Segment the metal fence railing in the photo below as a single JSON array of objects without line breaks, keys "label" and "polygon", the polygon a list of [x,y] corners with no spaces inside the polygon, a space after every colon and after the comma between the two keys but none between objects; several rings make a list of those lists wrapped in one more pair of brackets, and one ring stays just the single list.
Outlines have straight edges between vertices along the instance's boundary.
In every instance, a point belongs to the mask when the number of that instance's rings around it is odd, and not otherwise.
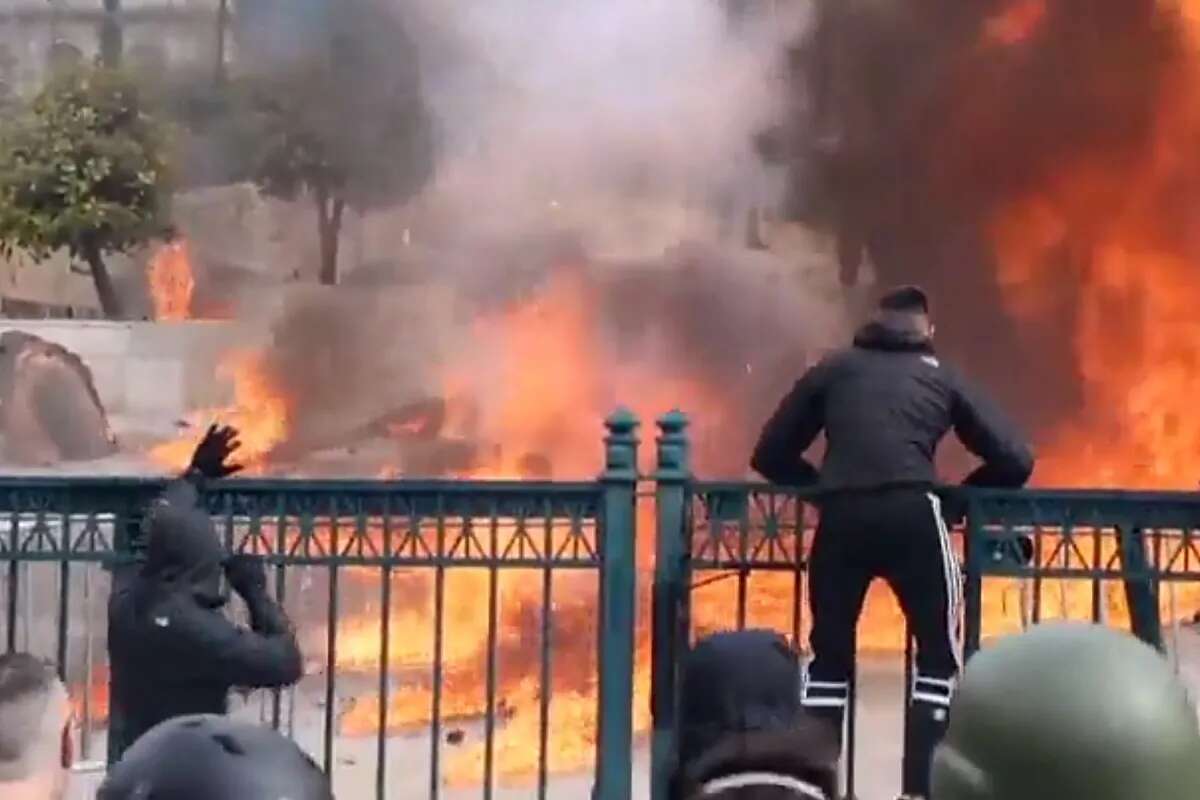
[{"label": "metal fence railing", "polygon": [[[1004,633],[1006,620],[1018,627],[1052,617],[1084,619],[1127,626],[1140,638],[1163,649],[1162,615],[1176,624],[1184,610],[1175,603],[1175,586],[1187,583],[1200,590],[1200,495],[1180,493],[1009,491],[973,491],[967,494],[967,523],[952,534],[964,566],[964,651],[969,658],[991,634]],[[663,800],[675,756],[678,695],[678,664],[692,642],[714,624],[711,614],[698,613],[697,605],[715,584],[726,583],[718,627],[743,629],[751,616],[787,634],[802,651],[806,645],[806,570],[817,514],[808,494],[760,484],[702,482],[691,478],[686,416],[674,412],[659,419],[655,581],[654,585],[652,699],[653,723],[651,797]],[[845,795],[854,796],[856,743],[855,692],[852,688],[845,741]],[[912,640],[901,632],[905,652],[905,709],[911,688]],[[997,608],[1004,592],[1014,588],[1019,596],[1015,614]],[[774,601],[764,610],[763,597]]]},{"label": "metal fence railing", "polygon": [[[445,796],[460,784],[478,788],[486,799],[513,782],[540,798],[552,796],[553,774],[594,769],[594,799],[627,800],[631,796],[637,608],[636,577],[637,420],[625,412],[608,419],[604,472],[592,483],[239,480],[215,484],[205,494],[208,511],[231,550],[262,555],[270,565],[271,588],[297,624],[307,662],[305,679],[289,690],[251,694],[236,710],[287,732],[319,760],[346,796]],[[967,496],[967,522],[954,536],[965,567],[965,650],[972,654],[993,634],[1052,617],[1073,617],[1125,625],[1154,646],[1164,646],[1162,618],[1179,620],[1175,586],[1200,587],[1200,497],[1187,494],[974,491]],[[685,416],[673,412],[660,419],[653,487],[655,552],[651,617],[651,794],[661,800],[675,755],[678,664],[694,638],[712,628],[770,624],[803,648],[806,637],[806,568],[816,514],[805,494],[760,484],[700,482],[691,477]],[[142,511],[162,488],[161,480],[0,477],[0,645],[54,659],[75,702],[81,756],[102,772],[106,737],[121,721],[108,707],[104,608],[114,575],[136,559]],[[854,723],[847,730],[847,789],[854,791]],[[1017,613],[1002,610],[1015,591]]]},{"label": "metal fence railing", "polygon": [[[606,469],[597,481],[584,483],[235,480],[211,486],[204,498],[218,531],[232,551],[262,555],[268,561],[271,588],[297,625],[307,664],[305,679],[290,690],[258,693],[239,709],[291,734],[313,754],[348,796],[397,796],[422,783],[434,799],[457,781],[468,781],[489,798],[505,780],[521,780],[543,798],[554,770],[581,766],[554,762],[559,749],[555,737],[564,733],[594,742],[596,799],[626,800],[630,797],[635,596],[634,535],[637,422],[621,411],[607,421]],[[162,488],[162,482],[115,479],[0,478],[0,644],[54,659],[73,694],[83,760],[104,763],[102,732],[120,728],[119,710],[108,709],[104,606],[114,575],[136,558],[142,510]],[[555,721],[560,699],[572,724],[593,730],[560,730]]]}]

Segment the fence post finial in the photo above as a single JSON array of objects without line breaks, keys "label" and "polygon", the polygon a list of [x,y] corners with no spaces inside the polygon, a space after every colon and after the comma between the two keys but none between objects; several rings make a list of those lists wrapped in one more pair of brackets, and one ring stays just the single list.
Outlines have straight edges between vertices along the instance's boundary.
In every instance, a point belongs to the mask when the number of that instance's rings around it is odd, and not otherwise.
[{"label": "fence post finial", "polygon": [[656,471],[656,480],[683,480],[690,476],[690,442],[687,432],[689,420],[686,414],[676,409],[661,416],[657,422],[659,429]]},{"label": "fence post finial", "polygon": [[639,442],[637,432],[640,422],[632,412],[625,408],[619,408],[604,421],[608,434],[605,439],[605,462],[604,479],[609,480],[637,480],[637,451]]}]

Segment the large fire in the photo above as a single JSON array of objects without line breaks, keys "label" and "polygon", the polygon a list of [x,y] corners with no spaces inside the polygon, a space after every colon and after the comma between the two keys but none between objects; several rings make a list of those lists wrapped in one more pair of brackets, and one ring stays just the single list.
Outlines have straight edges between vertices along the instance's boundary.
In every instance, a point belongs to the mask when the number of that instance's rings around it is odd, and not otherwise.
[{"label": "large fire", "polygon": [[[1012,315],[1025,320],[1056,311],[1044,302],[1047,288],[1061,279],[1047,264],[1067,247],[1076,255],[1068,266],[1076,283],[1074,348],[1085,402],[1077,415],[1039,448],[1039,484],[1193,489],[1200,480],[1200,421],[1190,405],[1200,386],[1200,285],[1194,273],[1200,238],[1165,224],[1181,178],[1197,178],[1194,143],[1200,141],[1199,64],[1189,61],[1163,95],[1152,146],[1131,163],[1063,163],[1054,181],[998,208],[991,227],[1004,296]],[[630,402],[645,422],[675,406],[718,428],[735,398],[722,398],[722,388],[681,379],[666,380],[605,350],[585,278],[566,272],[525,303],[477,320],[476,337],[491,344],[483,358],[445,365],[441,378],[442,396],[485,396],[477,412],[448,420],[448,428],[496,445],[458,477],[526,477],[538,455],[555,477],[589,476],[599,469],[600,418],[620,401]],[[496,702],[501,715],[494,752],[497,775],[524,778],[537,772],[541,691],[539,669],[541,583],[538,576],[451,570],[445,576],[441,716],[447,727],[486,711],[487,600],[493,579],[498,581]],[[595,576],[561,574],[553,581],[549,770],[578,770],[592,761],[595,740]],[[435,612],[432,574],[397,571],[393,591],[406,599],[388,612],[392,646],[384,658],[395,677],[387,709],[389,731],[405,731],[429,725],[433,700],[429,680]],[[292,435],[292,401],[270,377],[259,354],[240,354],[226,365],[235,385],[235,406],[197,416],[197,431],[213,415],[242,429],[246,457],[255,468],[269,468],[272,452]],[[796,597],[790,575],[757,575],[750,579],[746,622],[791,632]],[[1031,47],[1048,11],[1040,0],[1019,0],[985,26],[979,37],[992,48]],[[895,652],[902,644],[902,617],[889,591],[874,586],[860,628],[860,648]],[[344,670],[374,671],[380,659],[380,631],[374,614],[341,623],[337,664]],[[1005,580],[985,585],[986,633],[1018,628],[1032,606],[1026,587]],[[733,625],[738,586],[734,579],[711,582],[693,594],[694,625],[700,631]],[[1041,599],[1043,617],[1090,618],[1091,588],[1046,581]],[[643,623],[638,636],[635,721],[640,732],[648,728],[649,630]],[[454,783],[480,779],[484,745],[470,741],[447,756],[446,775]],[[344,734],[373,733],[379,717],[379,699],[366,696],[340,720]],[[184,464],[195,439],[162,446],[154,455],[174,468]],[[1126,614],[1119,586],[1106,586],[1104,612],[1117,622]],[[642,589],[649,585],[652,544],[646,536],[638,542]],[[377,590],[379,574],[360,570],[354,580]],[[643,503],[641,531],[652,531],[652,509]]]},{"label": "large fire", "polygon": [[1194,145],[1200,132],[1200,3],[1192,1],[1162,5],[1182,11],[1182,33],[1187,39],[1160,90],[1148,143],[1122,161],[1083,156],[1062,162],[1053,178],[998,209],[992,229],[1000,266],[999,279],[1011,312],[1022,320],[1057,313],[1047,302],[1057,283],[1077,286],[1073,343],[1083,402],[1078,414],[1041,447],[1037,480],[1042,484],[1192,490],[1200,483],[1200,424],[1190,400],[1200,388],[1200,321],[1195,312],[1200,295],[1196,269],[1200,240],[1194,232],[1195,182],[1200,164]]},{"label": "large fire", "polygon": [[[447,396],[496,386],[482,413],[471,418],[470,430],[500,445],[458,478],[512,478],[525,476],[529,453],[546,453],[557,477],[589,476],[599,470],[600,419],[619,397],[632,397],[643,421],[676,406],[721,420],[723,406],[712,389],[686,381],[657,381],[646,369],[613,361],[605,352],[593,322],[586,281],[572,273],[552,282],[530,302],[477,321],[477,335],[501,343],[503,356],[484,365],[447,365],[442,386]],[[499,717],[494,753],[496,775],[503,779],[522,781],[537,773],[541,713],[539,671],[541,576],[502,573],[498,575],[496,707]],[[584,769],[594,757],[596,710],[594,613],[597,589],[594,576],[565,573],[555,576],[547,768],[554,773]],[[485,570],[447,570],[444,588],[441,717],[445,734],[486,712],[489,575]],[[394,677],[387,707],[388,730],[397,733],[427,729],[432,713],[430,666],[434,659],[435,595],[431,570],[397,571],[390,613],[390,651],[384,656]],[[196,432],[214,416],[242,428],[246,460],[257,472],[269,469],[272,452],[291,435],[291,404],[271,379],[260,355],[243,353],[229,359],[225,371],[235,385],[235,405],[196,416]],[[746,622],[791,632],[795,595],[791,575],[768,574],[750,578]],[[340,622],[337,655],[339,669],[373,674],[379,665],[381,638],[377,613],[363,613]],[[887,589],[877,584],[871,592],[860,629],[860,648],[895,653],[903,644],[902,615]],[[698,632],[735,625],[737,580],[712,581],[694,592],[693,619]],[[999,582],[988,584],[989,632],[1018,628],[1026,601],[1015,584]],[[481,780],[484,743],[470,739],[444,756],[445,779],[454,784],[472,784]],[[641,733],[649,727],[649,629],[641,625],[636,654],[635,724]],[[379,697],[361,696],[339,722],[344,735],[371,735],[379,721]],[[1046,591],[1045,615],[1087,616],[1082,597]],[[154,455],[174,468],[182,466],[195,443],[194,436],[162,446]],[[645,536],[639,543],[644,623],[654,542]],[[376,570],[351,570],[356,586],[378,592],[380,577]],[[641,503],[639,530],[653,531],[653,506]],[[1121,603],[1114,586],[1111,601],[1119,616]],[[448,427],[468,427],[451,413]]]}]

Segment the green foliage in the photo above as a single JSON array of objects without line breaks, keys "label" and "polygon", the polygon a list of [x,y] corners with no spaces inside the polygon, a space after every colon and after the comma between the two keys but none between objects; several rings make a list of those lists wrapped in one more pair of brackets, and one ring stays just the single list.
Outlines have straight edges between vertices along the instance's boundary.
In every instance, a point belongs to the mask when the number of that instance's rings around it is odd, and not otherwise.
[{"label": "green foliage", "polygon": [[4,121],[0,130],[0,252],[8,256],[17,247],[40,259],[62,248],[91,260],[110,253],[126,252],[154,238],[171,234],[167,216],[169,196],[164,129],[144,110],[135,87],[124,75],[106,69],[80,68],[57,74],[28,106]]}]

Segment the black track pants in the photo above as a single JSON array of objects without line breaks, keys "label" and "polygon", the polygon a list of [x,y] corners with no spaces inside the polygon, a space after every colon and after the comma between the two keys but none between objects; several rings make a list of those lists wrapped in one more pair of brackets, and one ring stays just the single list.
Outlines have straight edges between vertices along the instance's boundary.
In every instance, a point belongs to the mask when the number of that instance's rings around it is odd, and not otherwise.
[{"label": "black track pants", "polygon": [[928,774],[932,751],[943,734],[955,680],[960,666],[958,649],[962,584],[959,566],[935,495],[911,488],[832,496],[822,503],[821,517],[809,564],[809,598],[813,624],[810,640],[813,658],[806,671],[802,702],[808,711],[832,721],[841,731],[855,655],[856,628],[868,586],[874,578],[884,578],[895,593],[917,643],[917,664],[905,736],[904,793],[928,797]]}]

